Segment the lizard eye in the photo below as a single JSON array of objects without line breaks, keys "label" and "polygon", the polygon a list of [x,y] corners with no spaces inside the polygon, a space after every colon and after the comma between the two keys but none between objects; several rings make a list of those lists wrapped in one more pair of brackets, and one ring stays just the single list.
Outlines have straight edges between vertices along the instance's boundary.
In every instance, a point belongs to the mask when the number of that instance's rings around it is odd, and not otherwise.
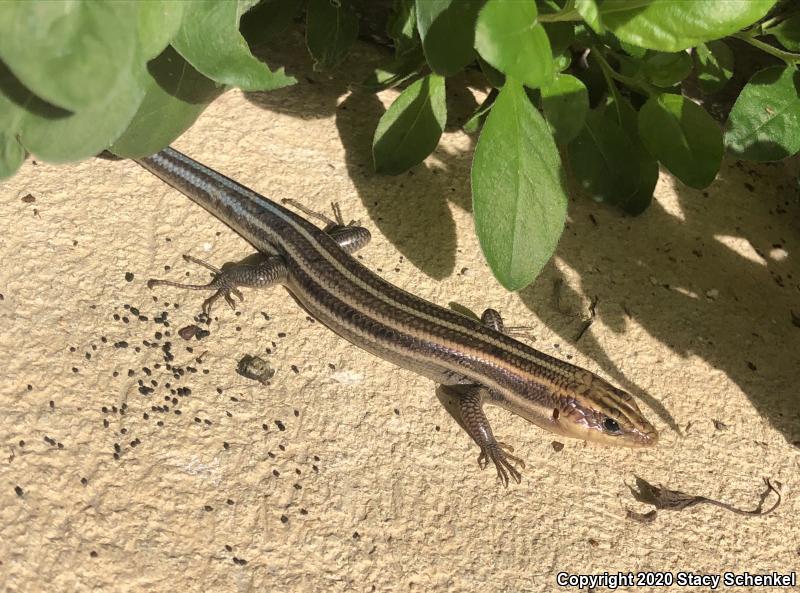
[{"label": "lizard eye", "polygon": [[613,434],[617,434],[621,432],[620,429],[619,423],[615,420],[611,418],[607,417],[603,422],[603,427],[605,431]]}]

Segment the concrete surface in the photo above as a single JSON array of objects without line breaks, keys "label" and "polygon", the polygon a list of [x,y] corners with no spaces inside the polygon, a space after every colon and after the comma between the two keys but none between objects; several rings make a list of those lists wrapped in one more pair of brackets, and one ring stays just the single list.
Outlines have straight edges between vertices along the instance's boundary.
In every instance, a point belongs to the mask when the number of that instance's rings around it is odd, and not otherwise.
[{"label": "concrete surface", "polygon": [[[800,564],[798,357],[800,329],[792,324],[791,309],[800,315],[797,162],[763,166],[726,162],[716,182],[704,192],[687,189],[662,173],[654,206],[639,219],[626,218],[573,192],[569,223],[556,256],[531,288],[509,295],[494,281],[479,252],[470,212],[468,175],[474,139],[452,129],[425,164],[396,178],[371,173],[370,140],[378,116],[396,93],[362,96],[317,74],[314,82],[267,94],[228,93],[215,102],[175,147],[271,197],[291,197],[321,211],[333,200],[373,230],[374,242],[363,251],[363,261],[400,286],[436,302],[502,310],[509,325],[527,325],[535,347],[594,370],[635,394],[663,434],[654,450],[605,449],[570,440],[558,451],[553,436],[499,409],[488,410],[496,432],[528,461],[523,483],[505,490],[475,464],[478,451],[440,406],[430,382],[364,353],[308,319],[282,288],[247,296],[237,313],[218,305],[209,338],[185,342],[176,331],[192,322],[205,294],[145,286],[148,277],[204,279],[207,273],[182,261],[185,252],[220,264],[249,254],[245,241],[133,163],[96,160],[58,167],[28,161],[16,177],[0,185],[0,366],[0,590],[4,593],[120,591],[556,591],[555,573],[598,574],[605,571],[788,572]],[[648,525],[626,519],[626,510],[649,511],[627,490],[635,477],[752,509],[767,477],[782,484],[783,504],[769,517],[742,517],[711,506],[661,513]],[[245,354],[263,355],[278,372],[267,387],[235,374],[236,362]],[[464,118],[475,99],[462,88],[450,111]],[[598,317],[580,341],[573,341],[596,296]],[[166,310],[169,326],[156,320]]]}]

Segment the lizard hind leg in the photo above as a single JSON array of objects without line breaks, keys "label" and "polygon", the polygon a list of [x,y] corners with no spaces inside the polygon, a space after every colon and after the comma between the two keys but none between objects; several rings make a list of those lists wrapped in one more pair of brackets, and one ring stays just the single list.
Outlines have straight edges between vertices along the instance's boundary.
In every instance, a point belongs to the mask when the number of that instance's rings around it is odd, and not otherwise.
[{"label": "lizard hind leg", "polygon": [[506,326],[500,313],[496,310],[488,307],[481,316],[481,322],[486,326],[497,331],[511,336],[532,338],[535,342],[535,338],[531,334],[531,326]]},{"label": "lizard hind leg", "polygon": [[370,242],[371,235],[368,229],[361,226],[359,221],[353,220],[345,224],[339,204],[334,201],[331,205],[335,219],[331,219],[326,215],[310,209],[293,199],[285,197],[281,202],[292,206],[308,216],[324,223],[323,231],[336,241],[339,246],[349,254],[356,252]]},{"label": "lizard hind leg", "polygon": [[148,288],[152,288],[156,286],[168,286],[192,290],[211,290],[215,292],[203,302],[202,313],[210,317],[211,307],[221,296],[234,311],[236,306],[233,296],[243,301],[244,297],[238,287],[264,288],[285,281],[288,273],[284,259],[279,256],[270,256],[258,253],[238,263],[226,265],[222,270],[204,261],[189,255],[184,255],[185,260],[203,266],[212,272],[212,280],[205,284],[190,284],[180,283],[168,280],[150,279],[147,284]]}]

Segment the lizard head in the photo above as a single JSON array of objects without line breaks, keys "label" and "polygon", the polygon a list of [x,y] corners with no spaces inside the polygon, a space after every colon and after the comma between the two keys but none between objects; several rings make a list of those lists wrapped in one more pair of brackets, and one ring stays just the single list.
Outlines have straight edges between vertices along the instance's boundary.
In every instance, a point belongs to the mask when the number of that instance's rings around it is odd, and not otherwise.
[{"label": "lizard head", "polygon": [[553,409],[552,421],[557,425],[557,431],[566,436],[606,445],[636,447],[647,447],[655,445],[658,440],[658,432],[643,415],[633,398],[626,392],[613,386],[601,378],[587,372],[586,380],[580,387],[571,389],[560,407]]}]

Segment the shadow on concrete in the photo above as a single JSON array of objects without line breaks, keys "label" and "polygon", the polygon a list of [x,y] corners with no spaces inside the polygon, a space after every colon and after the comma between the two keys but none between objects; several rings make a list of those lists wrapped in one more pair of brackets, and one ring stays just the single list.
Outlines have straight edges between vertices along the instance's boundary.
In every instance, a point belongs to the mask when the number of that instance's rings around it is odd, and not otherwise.
[{"label": "shadow on concrete", "polygon": [[[277,62],[275,53],[268,49],[271,63],[284,63],[289,71],[301,81],[299,85],[267,93],[248,93],[247,98],[254,104],[266,109],[306,119],[334,116],[345,153],[346,167],[372,222],[402,255],[431,278],[442,279],[453,273],[457,246],[454,220],[451,214],[449,202],[463,209],[471,209],[469,171],[472,149],[451,153],[439,146],[430,160],[399,176],[376,175],[372,161],[372,141],[374,130],[385,108],[376,95],[361,90],[358,85],[376,65],[390,58],[390,53],[359,43],[346,62],[339,68],[340,75],[335,79],[328,75],[314,72],[299,46],[303,39],[297,38],[294,48],[282,47]],[[448,78],[448,131],[455,129],[468,118],[477,106],[474,97],[467,88],[468,76]],[[310,93],[308,84],[318,91]]]},{"label": "shadow on concrete", "polygon": [[[682,357],[699,357],[732,379],[749,397],[758,412],[790,442],[800,442],[800,369],[786,352],[800,352],[800,329],[792,324],[791,307],[800,316],[799,271],[796,262],[800,216],[796,176],[790,164],[756,166],[727,161],[716,182],[705,191],[692,190],[662,175],[678,194],[680,211],[668,212],[657,200],[643,216],[632,220],[571,191],[570,218],[555,255],[571,270],[569,280],[551,260],[535,283],[519,293],[522,301],[551,329],[597,363],[618,384],[646,402],[676,432],[689,421],[710,423],[712,418],[672,418],[660,401],[683,397],[667,382],[648,393],[627,379],[588,329],[576,343],[589,300],[597,297],[596,318],[620,334],[637,325]],[[281,50],[296,61],[286,66],[302,83],[318,89],[315,93],[290,88],[268,93],[253,93],[247,97],[259,107],[310,119],[335,115],[349,173],[374,225],[416,266],[433,279],[441,279],[453,273],[457,240],[448,202],[465,209],[470,209],[469,171],[475,138],[455,155],[439,148],[427,162],[398,177],[377,176],[372,169],[371,145],[374,128],[385,108],[377,97],[310,70],[310,62],[299,50],[285,47]],[[448,79],[450,130],[467,118],[476,105],[466,88],[468,79]],[[356,83],[387,55],[361,43],[340,70]],[[709,384],[708,398],[725,398]],[[680,366],[669,371],[679,375]],[[654,359],[653,365],[668,364]]]},{"label": "shadow on concrete", "polygon": [[[747,395],[758,412],[790,442],[800,441],[800,371],[787,352],[800,352],[800,328],[793,326],[791,308],[800,313],[799,287],[800,273],[794,256],[800,236],[800,203],[791,165],[755,165],[728,161],[714,184],[705,191],[693,190],[670,178],[679,199],[679,211],[669,212],[656,201],[640,218],[625,218],[584,198],[572,199],[569,210],[571,219],[555,253],[574,273],[573,289],[564,274],[551,262],[534,284],[519,293],[525,304],[566,341],[574,341],[586,316],[586,299],[597,298],[597,319],[620,334],[634,323],[682,357],[699,357],[731,378]],[[596,362],[623,387],[649,404],[674,430],[678,427],[656,400],[682,396],[667,383],[657,387],[657,393],[649,395],[627,379],[588,330],[574,346]],[[710,380],[707,398],[715,410],[724,394],[716,392]],[[710,417],[678,419],[684,425],[689,421],[712,422]],[[735,418],[718,418],[731,424]],[[702,393],[701,385],[691,390]]]}]

